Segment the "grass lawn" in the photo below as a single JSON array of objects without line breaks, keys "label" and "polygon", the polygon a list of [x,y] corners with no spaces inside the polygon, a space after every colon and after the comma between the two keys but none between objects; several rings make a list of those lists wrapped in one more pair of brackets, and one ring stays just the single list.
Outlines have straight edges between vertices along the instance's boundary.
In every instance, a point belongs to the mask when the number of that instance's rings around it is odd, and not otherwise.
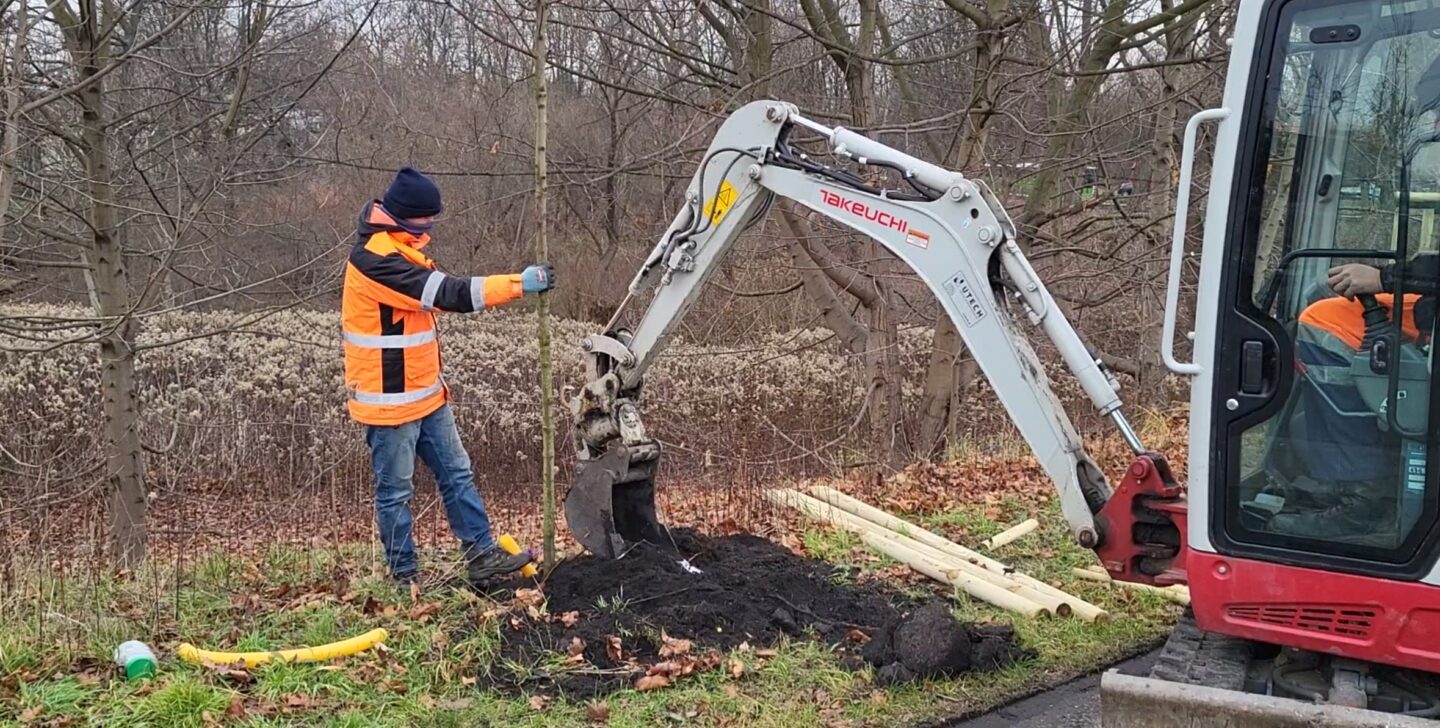
[{"label": "grass lawn", "polygon": [[[1179,608],[1153,595],[1120,590],[1070,577],[1070,567],[1094,564],[1094,556],[1070,544],[1057,509],[1028,515],[1019,504],[1009,502],[914,518],[928,528],[966,533],[972,543],[1025,516],[1040,515],[1043,529],[995,552],[996,557],[1110,610],[1110,622],[1090,626],[1074,618],[1026,620],[960,597],[954,607],[962,620],[1011,623],[1038,658],[995,672],[884,689],[872,686],[870,672],[848,673],[824,648],[802,640],[781,645],[775,653],[735,652],[745,667],[738,679],[727,668],[685,677],[666,690],[615,692],[598,705],[486,691],[477,680],[497,654],[500,617],[483,615],[496,604],[461,591],[439,589],[413,600],[377,575],[368,549],[307,551],[278,548],[254,560],[219,553],[181,564],[156,564],[137,574],[22,578],[0,602],[7,623],[0,633],[0,725],[206,726],[210,725],[459,726],[576,726],[607,721],[610,726],[762,726],[915,725],[982,709],[1117,660],[1159,640],[1179,616]],[[335,641],[379,626],[391,632],[384,650],[325,664],[268,666],[249,670],[184,665],[172,658],[179,642],[223,650],[276,649]],[[866,552],[851,536],[818,528],[805,531],[802,540],[813,555],[856,566],[854,579],[895,564]],[[126,683],[109,664],[116,644],[134,637],[148,641],[162,658],[154,680]],[[558,658],[530,669],[566,669]]]}]

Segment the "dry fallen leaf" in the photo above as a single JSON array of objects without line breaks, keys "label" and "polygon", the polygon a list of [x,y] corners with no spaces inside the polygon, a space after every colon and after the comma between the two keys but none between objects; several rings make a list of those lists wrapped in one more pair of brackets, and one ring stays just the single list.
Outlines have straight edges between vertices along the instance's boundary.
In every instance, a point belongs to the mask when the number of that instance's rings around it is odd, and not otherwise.
[{"label": "dry fallen leaf", "polygon": [[580,637],[573,637],[566,651],[569,657],[569,661],[573,663],[584,661],[584,651],[586,647],[586,643]]},{"label": "dry fallen leaf", "polygon": [[312,704],[311,697],[301,694],[290,694],[285,697],[285,703],[287,707],[297,708],[306,707]]},{"label": "dry fallen leaf", "polygon": [[623,652],[621,644],[621,637],[611,635],[606,637],[607,643],[606,649],[607,657],[614,662],[621,662],[623,657]]},{"label": "dry fallen leaf", "polygon": [[207,665],[216,676],[236,685],[247,685],[253,682],[253,676],[247,670],[243,668],[243,663],[237,663],[238,667],[233,667],[229,665]]},{"label": "dry fallen leaf", "polygon": [[685,664],[678,661],[668,660],[651,665],[647,670],[647,675],[660,675],[670,677],[680,676],[689,673]]},{"label": "dry fallen leaf", "polygon": [[635,684],[635,688],[640,691],[647,691],[665,688],[670,685],[670,680],[663,675],[647,675],[639,679]]},{"label": "dry fallen leaf", "polygon": [[25,710],[20,715],[20,721],[23,723],[31,723],[38,719],[42,712],[42,707],[36,706]]},{"label": "dry fallen leaf", "polygon": [[745,670],[745,666],[743,662],[737,658],[733,657],[729,659],[728,670],[730,676],[737,679],[743,676]]},{"label": "dry fallen leaf", "polygon": [[761,649],[755,650],[754,654],[758,657],[767,658],[775,657],[779,652],[775,649]]},{"label": "dry fallen leaf", "polygon": [[569,611],[558,615],[559,621],[567,628],[572,628],[579,622],[579,615],[578,611]]},{"label": "dry fallen leaf", "polygon": [[452,699],[444,699],[436,701],[436,707],[445,710],[463,710],[470,707],[474,702],[474,698],[468,697],[461,697]]},{"label": "dry fallen leaf", "polygon": [[245,718],[246,712],[243,696],[238,693],[232,694],[230,702],[226,710],[226,715],[231,718],[236,719]]},{"label": "dry fallen leaf", "polygon": [[740,689],[734,684],[726,684],[724,690],[727,697],[733,699],[738,697],[740,693]]},{"label": "dry fallen leaf", "polygon": [[859,629],[851,629],[847,634],[847,639],[861,645],[867,644],[871,639],[869,636]]},{"label": "dry fallen leaf", "polygon": [[659,652],[661,658],[666,658],[684,655],[690,652],[693,645],[690,640],[672,638],[665,634],[662,628],[661,635],[662,646]]},{"label": "dry fallen leaf", "polygon": [[595,723],[608,723],[610,716],[610,710],[607,703],[603,701],[588,703],[586,707],[586,715],[588,720]]},{"label": "dry fallen leaf", "polygon": [[408,615],[411,620],[422,622],[428,621],[431,616],[439,612],[442,605],[438,602],[430,602],[428,603],[418,603],[408,611]]},{"label": "dry fallen leaf", "polygon": [[549,702],[549,697],[537,695],[529,698],[528,703],[530,708],[534,711],[543,711]]},{"label": "dry fallen leaf", "polygon": [[516,590],[515,595],[515,600],[520,604],[527,606],[538,606],[544,602],[544,594],[539,589],[521,588]]}]

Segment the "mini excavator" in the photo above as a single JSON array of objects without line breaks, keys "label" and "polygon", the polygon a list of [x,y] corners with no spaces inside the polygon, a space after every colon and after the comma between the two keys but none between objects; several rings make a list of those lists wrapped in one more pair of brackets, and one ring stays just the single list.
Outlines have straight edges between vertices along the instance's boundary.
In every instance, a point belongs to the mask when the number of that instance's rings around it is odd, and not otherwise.
[{"label": "mini excavator", "polygon": [[[1178,483],[1162,454],[1148,450],[1123,414],[1116,379],[1083,342],[1019,247],[1014,225],[986,183],[919,159],[852,130],[827,127],[781,101],[755,101],[725,119],[692,178],[679,212],[646,258],[609,325],[583,340],[588,380],[571,405],[578,462],[565,502],[567,523],[579,542],[600,558],[619,558],[632,543],[669,541],[655,508],[655,478],[662,448],[641,422],[644,375],[736,240],[782,198],[881,244],[929,287],[1055,487],[1074,542],[1095,552],[1112,579],[1145,584],[1188,584],[1193,602],[1149,676],[1103,675],[1102,720],[1106,726],[1426,726],[1440,713],[1440,472],[1428,467],[1440,440],[1427,426],[1440,401],[1432,380],[1436,315],[1420,320],[1420,305],[1433,294],[1406,272],[1417,254],[1440,249],[1434,215],[1440,201],[1440,0],[1240,0],[1222,106],[1195,113],[1184,129],[1160,349],[1165,366],[1191,383],[1188,486]],[[1325,285],[1329,268],[1349,261],[1388,267],[1384,294],[1359,296],[1365,334],[1359,348],[1326,367],[1307,367],[1297,352],[1305,309],[1336,295]],[[1112,423],[1135,458],[1114,486],[1090,458],[1030,342],[1043,335],[1097,412]],[[1185,250],[1192,183],[1202,127],[1213,144],[1193,306],[1190,361],[1177,354],[1183,268],[1196,258]],[[1360,483],[1329,474],[1321,466],[1338,450],[1380,463],[1383,475]],[[1364,444],[1333,442],[1323,422],[1362,428]],[[1382,302],[1418,300],[1415,327]],[[633,325],[622,326],[633,303],[648,296],[648,304]],[[1362,519],[1340,513],[1356,501],[1368,504]]]}]

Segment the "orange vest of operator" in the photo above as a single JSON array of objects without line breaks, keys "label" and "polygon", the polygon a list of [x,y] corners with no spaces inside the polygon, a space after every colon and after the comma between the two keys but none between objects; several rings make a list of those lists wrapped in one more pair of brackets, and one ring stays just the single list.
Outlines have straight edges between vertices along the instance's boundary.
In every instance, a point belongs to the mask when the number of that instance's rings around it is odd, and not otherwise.
[{"label": "orange vest of operator", "polygon": [[425,417],[444,405],[449,395],[442,376],[435,311],[472,312],[518,300],[523,292],[519,273],[466,278],[451,276],[437,270],[433,261],[420,252],[431,236],[408,233],[375,200],[361,212],[357,242],[346,262],[342,303],[342,327],[345,356],[345,379],[350,417],[364,424],[384,426],[402,425]]}]

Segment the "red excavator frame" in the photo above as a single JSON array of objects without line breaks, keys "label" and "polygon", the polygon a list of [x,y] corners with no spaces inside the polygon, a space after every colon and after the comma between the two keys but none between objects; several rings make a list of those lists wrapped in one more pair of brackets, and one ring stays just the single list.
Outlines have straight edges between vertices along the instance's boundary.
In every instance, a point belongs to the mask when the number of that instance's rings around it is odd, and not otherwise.
[{"label": "red excavator frame", "polygon": [[[1096,551],[1112,579],[1157,585],[1188,584],[1197,626],[1206,631],[1381,664],[1440,673],[1440,587],[1416,582],[1402,582],[1192,551],[1187,548],[1187,509],[1182,490],[1162,456],[1152,453],[1135,458],[1114,494],[1096,517],[1103,539]],[[1173,534],[1159,540],[1156,534]],[[1172,541],[1178,535],[1178,548]]]}]

